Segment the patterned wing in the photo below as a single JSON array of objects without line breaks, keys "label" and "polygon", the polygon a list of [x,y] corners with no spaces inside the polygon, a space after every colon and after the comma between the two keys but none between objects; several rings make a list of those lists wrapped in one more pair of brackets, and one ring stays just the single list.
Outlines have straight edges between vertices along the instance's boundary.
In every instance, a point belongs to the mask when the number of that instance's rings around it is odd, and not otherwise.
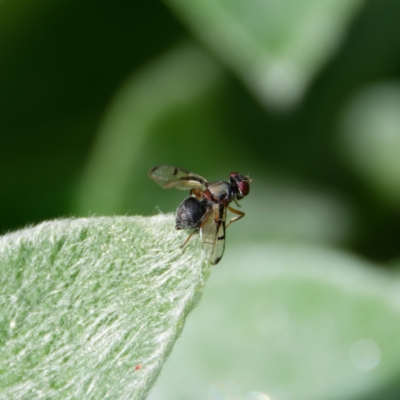
[{"label": "patterned wing", "polygon": [[226,209],[222,204],[217,204],[206,213],[200,227],[200,232],[203,249],[205,252],[209,261],[212,265],[216,265],[221,259],[224,253],[225,247],[225,231]]},{"label": "patterned wing", "polygon": [[202,190],[205,190],[208,183],[206,179],[198,175],[186,170],[177,167],[166,165],[159,165],[150,170],[149,177],[162,187],[165,188],[169,188],[174,187],[178,189],[185,190],[194,188],[198,188]]}]

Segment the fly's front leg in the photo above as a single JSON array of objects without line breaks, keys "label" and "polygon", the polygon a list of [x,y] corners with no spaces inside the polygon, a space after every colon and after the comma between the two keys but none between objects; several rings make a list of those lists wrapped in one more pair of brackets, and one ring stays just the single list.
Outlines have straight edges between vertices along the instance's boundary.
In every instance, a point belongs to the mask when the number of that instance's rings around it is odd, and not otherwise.
[{"label": "fly's front leg", "polygon": [[245,215],[246,214],[238,210],[232,208],[228,206],[229,207],[227,207],[229,211],[239,216],[233,218],[227,223],[226,228],[233,222],[234,222],[244,217]]},{"label": "fly's front leg", "polygon": [[241,207],[241,206],[238,202],[236,198],[233,199],[236,205],[236,206]]}]

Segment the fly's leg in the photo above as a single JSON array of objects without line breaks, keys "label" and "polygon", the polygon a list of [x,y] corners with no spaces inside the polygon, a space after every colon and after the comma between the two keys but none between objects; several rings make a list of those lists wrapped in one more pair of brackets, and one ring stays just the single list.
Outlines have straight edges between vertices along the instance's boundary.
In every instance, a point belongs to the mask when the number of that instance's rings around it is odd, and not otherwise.
[{"label": "fly's leg", "polygon": [[227,223],[226,228],[233,222],[234,222],[244,217],[245,215],[246,214],[238,210],[232,208],[228,206],[229,207],[227,207],[229,211],[239,216],[233,218]]},{"label": "fly's leg", "polygon": [[233,199],[235,203],[238,207],[242,207],[241,206],[238,202],[236,198]]},{"label": "fly's leg", "polygon": [[186,241],[185,239],[185,242],[179,247],[183,249],[187,244],[193,235],[197,232],[199,231],[195,230],[187,237]]},{"label": "fly's leg", "polygon": [[191,196],[192,196],[200,200],[203,199],[203,194],[202,196],[203,191],[199,189],[195,188],[190,191]]}]

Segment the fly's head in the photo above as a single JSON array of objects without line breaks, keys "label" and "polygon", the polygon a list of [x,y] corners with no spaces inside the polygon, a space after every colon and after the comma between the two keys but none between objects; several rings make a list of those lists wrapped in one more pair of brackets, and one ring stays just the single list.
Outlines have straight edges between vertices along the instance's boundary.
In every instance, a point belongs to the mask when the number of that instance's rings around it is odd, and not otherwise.
[{"label": "fly's head", "polygon": [[236,197],[238,201],[239,200],[248,195],[250,191],[250,185],[251,181],[250,177],[242,175],[242,174],[235,172],[234,172],[230,174],[230,183],[231,185],[234,189],[236,193]]}]

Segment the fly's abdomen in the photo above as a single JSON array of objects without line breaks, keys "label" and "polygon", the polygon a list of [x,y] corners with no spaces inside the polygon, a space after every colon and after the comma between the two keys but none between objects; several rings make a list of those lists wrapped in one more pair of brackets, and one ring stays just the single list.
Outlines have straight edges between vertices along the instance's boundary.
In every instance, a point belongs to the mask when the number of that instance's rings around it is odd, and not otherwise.
[{"label": "fly's abdomen", "polygon": [[176,229],[190,229],[199,228],[202,219],[207,209],[205,204],[199,200],[193,197],[188,197],[180,204],[177,210],[176,215]]}]

